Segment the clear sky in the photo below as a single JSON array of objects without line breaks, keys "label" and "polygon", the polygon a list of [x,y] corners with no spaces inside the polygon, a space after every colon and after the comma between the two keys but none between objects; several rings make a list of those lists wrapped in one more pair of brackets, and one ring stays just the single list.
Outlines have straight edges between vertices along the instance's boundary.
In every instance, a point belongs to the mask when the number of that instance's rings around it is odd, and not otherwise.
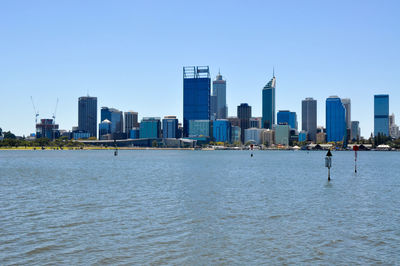
[{"label": "clear sky", "polygon": [[30,99],[32,95],[42,118],[51,118],[58,97],[59,101],[56,120],[62,130],[77,125],[78,97],[89,94],[98,97],[98,106],[114,107],[123,111],[133,110],[139,112],[139,117],[175,115],[182,119],[182,67],[188,65],[209,65],[214,79],[219,69],[227,81],[227,102],[230,116],[236,115],[236,106],[245,101],[253,107],[253,116],[261,116],[261,90],[270,78],[274,66],[277,79],[276,100],[277,110],[286,109],[297,112],[300,127],[301,123],[301,100],[309,96],[318,100],[318,125],[325,126],[325,99],[332,95],[352,99],[352,120],[360,120],[361,134],[368,137],[373,130],[373,94],[390,93],[390,113],[394,112],[400,125],[400,1],[178,1],[0,1],[0,127],[20,135],[34,132],[34,112]]}]

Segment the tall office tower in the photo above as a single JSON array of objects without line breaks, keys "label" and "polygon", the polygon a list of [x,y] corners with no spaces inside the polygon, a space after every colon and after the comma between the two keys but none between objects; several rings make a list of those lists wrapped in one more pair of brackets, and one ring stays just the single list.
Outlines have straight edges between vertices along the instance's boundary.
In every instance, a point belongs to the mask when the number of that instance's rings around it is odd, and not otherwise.
[{"label": "tall office tower", "polygon": [[191,67],[183,67],[183,115],[184,137],[188,137],[189,127],[189,120],[210,120],[210,92],[211,82],[209,68],[208,66],[193,66]]},{"label": "tall office tower", "polygon": [[304,100],[302,100],[302,130],[307,132],[309,137],[309,140],[313,141],[315,144],[316,140],[317,120],[317,101],[312,98],[307,98]]},{"label": "tall office tower", "polygon": [[213,95],[210,95],[210,120],[216,120],[217,118],[217,96]]},{"label": "tall office tower", "polygon": [[162,121],[162,126],[163,138],[177,138],[178,136],[178,118],[177,120],[176,116],[165,116],[163,120]]},{"label": "tall office tower", "polygon": [[213,82],[212,96],[216,97],[216,119],[226,119],[227,117],[226,93],[226,81],[225,79],[224,81],[220,71]]},{"label": "tall office tower", "polygon": [[124,112],[124,126],[125,130],[124,132],[129,135],[130,130],[134,128],[139,127],[138,120],[138,113],[133,111],[127,111],[129,112]]},{"label": "tall office tower", "polygon": [[262,127],[272,129],[274,124],[275,124],[275,97],[276,79],[274,74],[273,73],[273,78],[265,85],[262,91]]},{"label": "tall office tower", "polygon": [[111,132],[112,134],[116,133],[118,134],[123,133],[123,115],[122,111],[120,111],[114,108],[102,107],[101,110],[101,121],[103,121],[106,119],[110,121],[111,123]]},{"label": "tall office tower", "polygon": [[344,107],[340,98],[336,96],[331,96],[326,99],[326,126],[327,142],[331,142],[346,141],[347,134],[346,125],[346,112]]},{"label": "tall office tower", "polygon": [[352,141],[356,141],[359,140],[360,136],[360,134],[359,121],[351,121],[351,139]]},{"label": "tall office tower", "polygon": [[241,135],[241,139],[242,143],[244,143],[245,133],[245,129],[248,129],[250,126],[251,110],[251,106],[250,106],[246,103],[241,103],[240,106],[237,107],[237,117],[238,117],[240,121]]},{"label": "tall office tower", "polygon": [[342,103],[345,108],[346,113],[345,118],[346,116],[346,127],[348,130],[351,129],[351,100],[348,98],[345,98],[341,99]]},{"label": "tall office tower", "polygon": [[81,131],[89,132],[91,137],[97,137],[97,97],[94,97],[87,96],[83,97],[79,97],[78,104],[78,129]]},{"label": "tall office tower", "polygon": [[378,137],[378,134],[389,136],[389,95],[385,94],[382,94],[378,95],[374,95],[374,135]]},{"label": "tall office tower", "polygon": [[291,129],[296,129],[297,131],[298,126],[297,121],[297,117],[296,112],[292,112],[288,110],[279,110],[277,114],[277,123],[280,124],[285,124],[285,123],[289,125]]},{"label": "tall office tower", "polygon": [[389,125],[390,127],[394,125],[395,125],[395,116],[393,112],[389,117]]}]

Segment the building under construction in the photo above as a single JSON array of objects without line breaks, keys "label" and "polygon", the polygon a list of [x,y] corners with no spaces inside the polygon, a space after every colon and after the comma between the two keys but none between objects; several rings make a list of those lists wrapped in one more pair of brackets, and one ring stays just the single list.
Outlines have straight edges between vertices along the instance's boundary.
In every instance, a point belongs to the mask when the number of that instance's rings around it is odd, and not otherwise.
[{"label": "building under construction", "polygon": [[47,138],[53,140],[59,137],[59,125],[54,123],[53,120],[54,119],[42,119],[41,118],[40,123],[36,124],[36,138]]}]

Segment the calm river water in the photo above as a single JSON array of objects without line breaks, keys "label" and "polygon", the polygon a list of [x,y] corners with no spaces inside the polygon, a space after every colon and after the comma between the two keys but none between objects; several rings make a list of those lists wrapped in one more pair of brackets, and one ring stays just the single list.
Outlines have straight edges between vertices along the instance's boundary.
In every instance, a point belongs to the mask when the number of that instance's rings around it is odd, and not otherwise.
[{"label": "calm river water", "polygon": [[180,264],[189,265],[230,264],[400,264],[400,152],[359,152],[358,171],[355,175],[353,152],[333,152],[332,182],[327,183],[327,170],[324,166],[325,152],[255,151],[252,159],[249,151],[120,151],[116,158],[111,151],[0,151],[0,265],[19,264]]}]

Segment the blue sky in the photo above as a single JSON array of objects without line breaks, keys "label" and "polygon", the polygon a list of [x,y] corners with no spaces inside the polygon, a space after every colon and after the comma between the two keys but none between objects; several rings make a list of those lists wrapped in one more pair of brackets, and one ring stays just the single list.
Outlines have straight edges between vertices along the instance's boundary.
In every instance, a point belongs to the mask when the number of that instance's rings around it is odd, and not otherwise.
[{"label": "blue sky", "polygon": [[360,121],[362,136],[368,136],[373,130],[373,94],[390,93],[390,109],[400,120],[400,18],[400,1],[394,1],[28,1],[0,1],[0,127],[20,135],[34,133],[34,114],[30,99],[31,94],[39,109],[41,118],[51,118],[58,97],[57,121],[61,128],[69,130],[77,124],[77,98],[88,94],[98,97],[98,105],[113,107],[124,111],[133,110],[139,112],[139,117],[175,115],[182,119],[182,67],[188,65],[209,65],[214,79],[219,69],[227,80],[227,102],[230,115],[236,115],[236,106],[245,101],[253,107],[253,116],[261,116],[261,90],[271,77],[273,66],[277,77],[277,110],[286,109],[296,111],[301,126],[301,100],[309,96],[318,100],[318,125],[325,125],[325,99],[331,95],[352,99],[352,120]]}]

